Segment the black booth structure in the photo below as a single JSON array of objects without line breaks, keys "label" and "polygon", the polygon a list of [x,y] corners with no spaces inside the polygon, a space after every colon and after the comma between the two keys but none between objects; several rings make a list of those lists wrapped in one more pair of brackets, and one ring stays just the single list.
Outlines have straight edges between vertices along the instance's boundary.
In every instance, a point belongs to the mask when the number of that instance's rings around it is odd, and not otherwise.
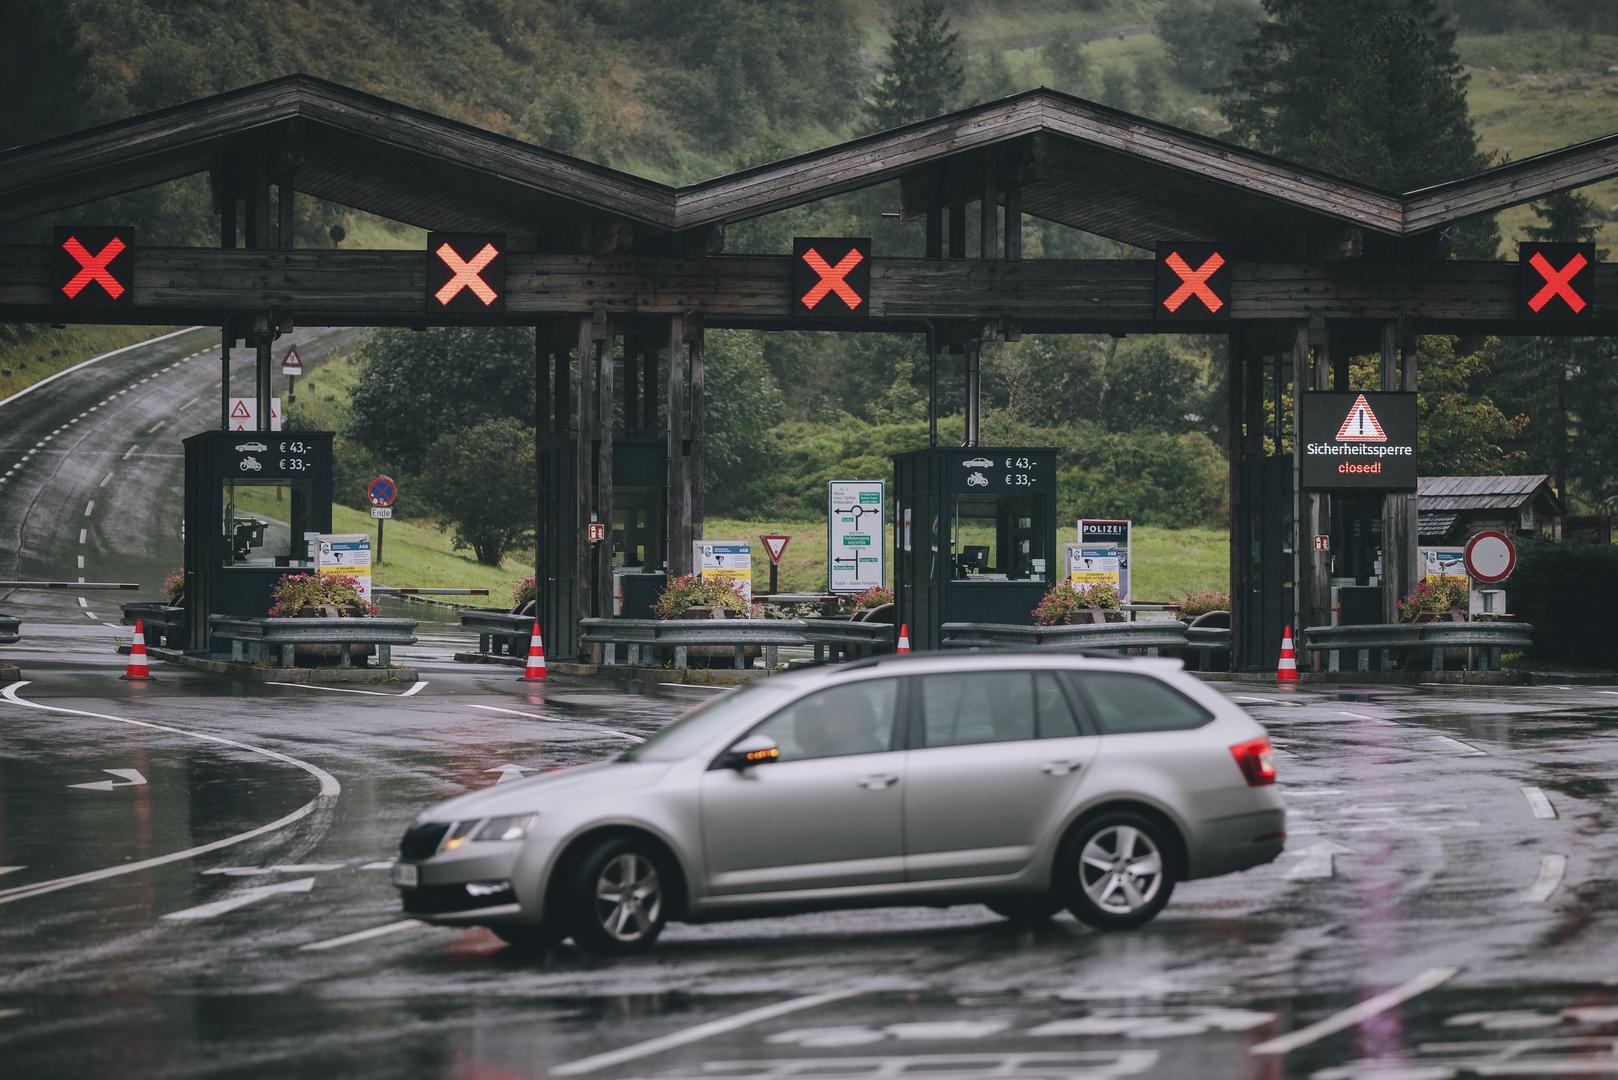
[{"label": "black booth structure", "polygon": [[958,447],[919,450],[894,457],[896,521],[894,563],[895,603],[899,622],[909,625],[912,648],[920,651],[941,648],[941,625],[950,622],[1030,624],[1032,610],[1063,572],[1056,540],[1055,449]]},{"label": "black booth structure", "polygon": [[[215,613],[253,617],[268,614],[273,589],[284,574],[316,571],[308,538],[332,530],[332,432],[247,432],[207,431],[185,438],[185,519],[184,560],[187,639],[193,651],[210,652],[208,618]],[[238,508],[238,498],[254,488],[283,490],[286,522],[248,514]]]}]

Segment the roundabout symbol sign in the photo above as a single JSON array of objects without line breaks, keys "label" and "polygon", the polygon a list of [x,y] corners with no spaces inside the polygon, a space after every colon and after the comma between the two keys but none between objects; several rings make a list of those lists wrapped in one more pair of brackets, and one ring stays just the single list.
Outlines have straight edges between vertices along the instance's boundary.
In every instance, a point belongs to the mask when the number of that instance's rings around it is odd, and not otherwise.
[{"label": "roundabout symbol sign", "polygon": [[1505,580],[1514,570],[1517,558],[1515,547],[1509,537],[1499,531],[1487,530],[1473,536],[1465,546],[1464,563],[1469,575],[1480,582],[1492,584]]}]

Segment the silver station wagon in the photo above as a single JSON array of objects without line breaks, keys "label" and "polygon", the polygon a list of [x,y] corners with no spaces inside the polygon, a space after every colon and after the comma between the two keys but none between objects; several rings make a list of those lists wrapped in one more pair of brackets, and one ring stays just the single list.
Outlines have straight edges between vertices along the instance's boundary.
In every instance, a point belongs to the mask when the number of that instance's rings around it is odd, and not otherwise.
[{"label": "silver station wagon", "polygon": [[980,903],[1010,920],[1044,921],[1064,909],[1102,930],[1138,927],[1162,910],[1178,881],[1232,873],[1274,860],[1283,849],[1285,818],[1268,740],[1260,724],[1172,661],[1010,653],[922,654],[814,668],[773,677],[710,700],[612,760],[495,786],[446,801],[422,814],[405,833],[393,875],[408,914],[439,924],[485,925],[511,944],[539,947],[570,936],[581,949],[609,954],[647,950],[670,920],[696,922],[840,908]]}]

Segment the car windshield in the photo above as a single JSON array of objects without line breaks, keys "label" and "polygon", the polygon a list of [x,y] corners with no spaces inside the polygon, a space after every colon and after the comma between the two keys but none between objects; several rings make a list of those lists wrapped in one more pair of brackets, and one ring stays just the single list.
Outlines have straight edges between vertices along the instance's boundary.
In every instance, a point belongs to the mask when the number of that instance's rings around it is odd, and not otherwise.
[{"label": "car windshield", "polygon": [[767,715],[791,693],[770,683],[756,683],[717,695],[669,723],[642,743],[620,755],[618,761],[673,761],[685,758],[719,735],[745,715],[756,717]]}]

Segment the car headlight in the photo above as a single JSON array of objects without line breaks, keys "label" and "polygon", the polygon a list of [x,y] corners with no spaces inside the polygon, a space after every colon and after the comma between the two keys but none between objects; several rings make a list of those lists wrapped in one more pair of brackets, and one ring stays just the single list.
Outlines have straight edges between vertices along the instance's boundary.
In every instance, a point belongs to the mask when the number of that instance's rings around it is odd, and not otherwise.
[{"label": "car headlight", "polygon": [[496,817],[486,819],[470,837],[475,841],[510,841],[522,839],[528,834],[537,822],[538,813]]}]

